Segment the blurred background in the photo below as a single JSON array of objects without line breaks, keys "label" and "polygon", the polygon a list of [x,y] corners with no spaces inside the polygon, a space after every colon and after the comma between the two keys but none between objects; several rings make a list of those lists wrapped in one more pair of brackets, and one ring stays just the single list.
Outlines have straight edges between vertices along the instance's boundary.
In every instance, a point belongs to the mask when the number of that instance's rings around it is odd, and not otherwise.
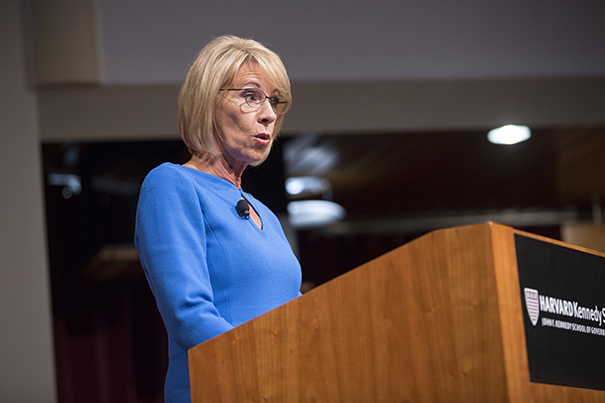
[{"label": "blurred background", "polygon": [[[605,188],[605,2],[593,0],[489,2],[474,0],[453,3],[442,0],[382,1],[195,1],[91,0],[29,1],[7,0],[1,6],[0,150],[2,195],[0,214],[0,354],[0,400],[20,402],[163,402],[163,380],[167,363],[166,335],[133,247],[134,221],[139,188],[148,171],[163,162],[185,163],[189,156],[176,131],[176,98],[181,81],[197,52],[213,37],[228,33],[259,40],[281,55],[292,80],[294,101],[270,158],[262,166],[246,170],[242,186],[278,214],[302,265],[305,290],[315,287],[426,233],[441,228],[491,221],[605,252],[602,212]],[[516,144],[493,144],[486,136],[491,129],[512,124],[528,126],[532,137]]]}]

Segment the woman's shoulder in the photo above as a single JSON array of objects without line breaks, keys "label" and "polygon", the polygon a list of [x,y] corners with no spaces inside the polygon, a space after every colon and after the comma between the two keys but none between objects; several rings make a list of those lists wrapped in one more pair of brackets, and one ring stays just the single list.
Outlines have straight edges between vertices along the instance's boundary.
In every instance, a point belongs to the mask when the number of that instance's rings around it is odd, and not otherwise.
[{"label": "woman's shoulder", "polygon": [[179,191],[192,191],[196,193],[225,193],[231,195],[232,192],[240,193],[235,187],[225,180],[204,172],[191,168],[182,165],[166,162],[152,169],[145,178],[141,190],[161,189],[162,192]]},{"label": "woman's shoulder", "polygon": [[182,183],[190,183],[194,180],[191,176],[189,169],[181,165],[169,162],[165,162],[151,170],[144,179],[143,186],[156,185],[160,185],[163,187],[173,185],[178,185]]},{"label": "woman's shoulder", "polygon": [[185,188],[189,188],[192,186],[191,179],[187,177],[187,174],[180,165],[166,162],[154,168],[148,173],[143,182],[141,189],[142,193],[161,191],[163,193],[169,193],[172,191],[181,191]]},{"label": "woman's shoulder", "polygon": [[185,174],[181,169],[180,165],[168,162],[166,162],[152,169],[147,175],[145,180],[162,180],[168,178],[181,177]]}]

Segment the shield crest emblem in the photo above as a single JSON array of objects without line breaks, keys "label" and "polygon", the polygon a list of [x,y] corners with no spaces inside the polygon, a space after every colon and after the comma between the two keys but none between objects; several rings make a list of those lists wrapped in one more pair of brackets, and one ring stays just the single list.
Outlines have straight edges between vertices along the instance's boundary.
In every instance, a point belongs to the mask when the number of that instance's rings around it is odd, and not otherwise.
[{"label": "shield crest emblem", "polygon": [[539,316],[539,294],[537,290],[529,288],[524,288],[525,302],[526,308],[531,322],[534,327],[537,324]]}]

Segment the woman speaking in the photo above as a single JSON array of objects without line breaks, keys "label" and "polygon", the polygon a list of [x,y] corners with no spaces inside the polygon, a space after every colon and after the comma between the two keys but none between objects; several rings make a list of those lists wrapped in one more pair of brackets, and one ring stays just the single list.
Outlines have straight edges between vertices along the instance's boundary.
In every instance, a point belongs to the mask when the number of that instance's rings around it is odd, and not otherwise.
[{"label": "woman speaking", "polygon": [[256,41],[224,36],[215,39],[202,49],[192,64],[179,94],[178,126],[181,137],[191,152],[191,159],[183,165],[165,163],[150,171],[142,186],[137,211],[135,241],[145,273],[167,330],[169,342],[169,364],[165,387],[165,402],[190,402],[190,395],[187,350],[203,342],[291,300],[300,295],[301,270],[276,216],[264,205],[241,188],[241,175],[248,165],[259,165],[266,159],[291,103],[290,82],[283,64],[277,55]]}]

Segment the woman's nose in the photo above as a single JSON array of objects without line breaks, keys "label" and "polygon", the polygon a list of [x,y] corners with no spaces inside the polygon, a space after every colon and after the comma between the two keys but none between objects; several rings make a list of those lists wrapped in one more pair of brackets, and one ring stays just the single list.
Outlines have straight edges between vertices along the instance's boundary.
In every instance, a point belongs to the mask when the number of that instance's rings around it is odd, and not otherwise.
[{"label": "woman's nose", "polygon": [[272,107],[268,99],[261,106],[258,117],[260,122],[265,124],[269,124],[274,122],[276,120],[277,116]]}]

